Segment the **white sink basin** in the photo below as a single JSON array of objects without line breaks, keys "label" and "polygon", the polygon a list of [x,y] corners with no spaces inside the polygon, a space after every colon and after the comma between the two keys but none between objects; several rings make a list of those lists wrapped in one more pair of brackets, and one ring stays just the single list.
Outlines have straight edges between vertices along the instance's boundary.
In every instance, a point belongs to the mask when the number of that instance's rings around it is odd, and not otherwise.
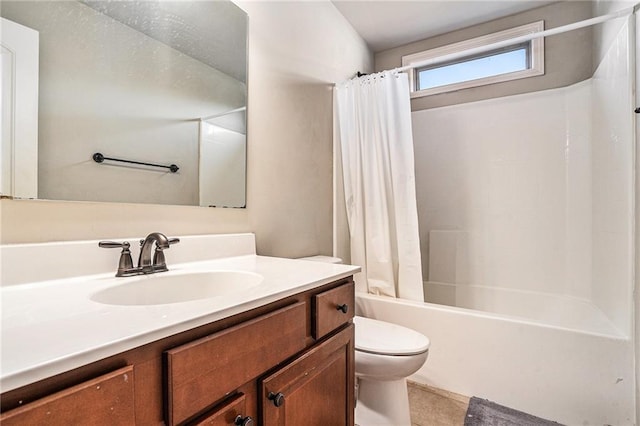
[{"label": "white sink basin", "polygon": [[239,271],[204,271],[202,272],[174,273],[168,274],[161,273],[140,277],[133,281],[129,281],[120,285],[110,287],[95,293],[91,297],[92,301],[112,305],[154,305],[178,303],[223,296],[227,296],[248,290],[260,284],[264,280],[261,275],[249,272]]}]

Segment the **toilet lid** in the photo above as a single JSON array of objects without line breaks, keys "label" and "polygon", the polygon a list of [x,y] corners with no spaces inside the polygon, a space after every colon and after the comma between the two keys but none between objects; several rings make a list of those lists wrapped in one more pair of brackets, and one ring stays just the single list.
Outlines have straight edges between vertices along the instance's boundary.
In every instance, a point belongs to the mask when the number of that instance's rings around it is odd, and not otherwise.
[{"label": "toilet lid", "polygon": [[363,317],[355,316],[353,320],[355,325],[355,349],[360,351],[384,355],[414,355],[426,352],[429,348],[430,342],[427,337],[416,331],[405,327],[390,323]]}]

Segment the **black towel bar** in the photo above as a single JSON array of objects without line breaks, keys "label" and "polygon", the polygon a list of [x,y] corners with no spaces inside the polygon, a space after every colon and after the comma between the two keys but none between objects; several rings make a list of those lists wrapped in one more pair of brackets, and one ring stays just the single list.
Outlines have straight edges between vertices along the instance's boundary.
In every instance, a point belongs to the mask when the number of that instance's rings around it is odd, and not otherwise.
[{"label": "black towel bar", "polygon": [[100,163],[104,162],[106,160],[142,165],[169,169],[172,173],[176,173],[179,169],[178,165],[173,164],[169,165],[170,166],[143,162],[107,157],[100,153],[94,153],[92,158],[95,162]]}]

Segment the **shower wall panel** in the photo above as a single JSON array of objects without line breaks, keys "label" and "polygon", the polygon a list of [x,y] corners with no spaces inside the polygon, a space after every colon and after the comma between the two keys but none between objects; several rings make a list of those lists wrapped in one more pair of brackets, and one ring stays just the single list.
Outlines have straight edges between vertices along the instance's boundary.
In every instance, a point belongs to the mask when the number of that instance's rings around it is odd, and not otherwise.
[{"label": "shower wall panel", "polygon": [[590,132],[584,129],[589,124],[590,85],[581,83],[570,87],[416,112],[413,117],[418,205],[425,274],[428,280],[456,284],[479,285],[562,294],[585,298],[590,296],[591,211]]},{"label": "shower wall panel", "polygon": [[629,33],[627,23],[619,31],[596,71],[592,80],[593,109],[592,130],[593,231],[593,273],[592,287],[593,301],[614,323],[624,333],[628,335],[631,329],[632,274],[633,168],[634,141],[632,115],[633,105],[630,65]]}]

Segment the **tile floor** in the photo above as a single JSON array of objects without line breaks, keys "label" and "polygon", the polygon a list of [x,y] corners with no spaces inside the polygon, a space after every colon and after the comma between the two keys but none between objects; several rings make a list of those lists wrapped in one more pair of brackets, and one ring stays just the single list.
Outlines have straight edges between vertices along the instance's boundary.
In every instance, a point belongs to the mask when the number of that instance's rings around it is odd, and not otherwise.
[{"label": "tile floor", "polygon": [[469,398],[461,395],[409,381],[408,386],[412,426],[463,426],[466,412],[469,402]]}]

